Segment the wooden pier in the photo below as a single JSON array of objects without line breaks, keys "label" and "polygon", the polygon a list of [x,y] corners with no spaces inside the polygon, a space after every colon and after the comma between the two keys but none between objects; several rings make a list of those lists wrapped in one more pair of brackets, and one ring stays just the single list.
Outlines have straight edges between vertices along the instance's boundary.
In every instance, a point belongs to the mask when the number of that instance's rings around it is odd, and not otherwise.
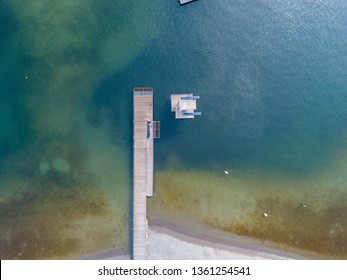
[{"label": "wooden pier", "polygon": [[133,95],[133,181],[133,245],[132,258],[138,260],[146,258],[147,226],[147,197],[153,196],[153,152],[154,146],[153,139],[158,138],[160,125],[159,122],[153,122],[153,88],[134,88]]}]

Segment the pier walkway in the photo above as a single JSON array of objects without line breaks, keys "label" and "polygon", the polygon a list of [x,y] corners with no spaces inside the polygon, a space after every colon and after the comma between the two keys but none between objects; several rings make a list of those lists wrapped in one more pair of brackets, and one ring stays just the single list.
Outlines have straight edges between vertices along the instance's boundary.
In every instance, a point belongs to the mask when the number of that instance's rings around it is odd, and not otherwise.
[{"label": "pier walkway", "polygon": [[153,196],[153,140],[155,135],[153,128],[159,126],[157,122],[153,122],[153,88],[134,88],[133,95],[133,180],[133,246],[132,257],[136,260],[146,259],[147,225],[147,196]]}]

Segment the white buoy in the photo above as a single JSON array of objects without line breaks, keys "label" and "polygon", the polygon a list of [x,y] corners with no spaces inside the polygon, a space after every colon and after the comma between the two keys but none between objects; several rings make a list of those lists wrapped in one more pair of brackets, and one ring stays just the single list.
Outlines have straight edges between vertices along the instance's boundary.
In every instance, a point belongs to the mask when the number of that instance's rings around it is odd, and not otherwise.
[{"label": "white buoy", "polygon": [[264,217],[268,217],[268,215],[265,211],[263,214]]},{"label": "white buoy", "polygon": [[226,169],[224,172],[230,185],[232,185],[232,183],[231,179],[229,175],[229,173]]}]

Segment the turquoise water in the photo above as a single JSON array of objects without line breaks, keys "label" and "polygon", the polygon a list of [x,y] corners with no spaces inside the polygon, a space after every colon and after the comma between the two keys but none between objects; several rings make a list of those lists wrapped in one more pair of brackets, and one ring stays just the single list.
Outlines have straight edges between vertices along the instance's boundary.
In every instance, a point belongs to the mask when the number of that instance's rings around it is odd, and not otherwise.
[{"label": "turquoise water", "polygon": [[[35,0],[28,4],[17,1],[2,1],[0,10],[2,21],[0,28],[1,68],[0,140],[1,144],[0,222],[1,236],[0,255],[4,258],[66,258],[114,248],[128,250],[131,175],[132,119],[132,87],[137,86],[153,86],[155,96],[155,118],[161,121],[161,139],[155,143],[155,194],[150,203],[150,216],[176,221],[183,214],[196,223],[252,237],[270,240],[293,247],[323,254],[329,258],[346,258],[346,206],[347,128],[347,6],[344,0],[324,1],[254,1],[203,0],[181,7],[174,1],[58,1]],[[197,106],[202,115],[191,121],[176,121],[169,109],[169,94],[191,92],[201,96]],[[264,220],[263,212],[269,213],[270,219]]]}]

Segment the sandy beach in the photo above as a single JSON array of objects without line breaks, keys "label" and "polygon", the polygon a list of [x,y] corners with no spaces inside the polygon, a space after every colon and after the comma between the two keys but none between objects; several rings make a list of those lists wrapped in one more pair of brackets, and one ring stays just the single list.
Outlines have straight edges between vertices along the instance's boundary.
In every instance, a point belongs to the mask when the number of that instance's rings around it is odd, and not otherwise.
[{"label": "sandy beach", "polygon": [[228,240],[222,238],[223,233],[213,235],[202,233],[194,232],[179,226],[166,222],[157,220],[150,223],[148,233],[147,256],[148,259],[211,259],[224,259],[243,260],[252,259],[256,260],[267,259],[279,259],[283,260],[294,259],[305,259],[301,255],[291,252],[277,249],[263,242],[230,234]]},{"label": "sandy beach", "polygon": [[[304,256],[291,251],[278,249],[269,243],[229,234],[228,240],[223,238],[223,233],[213,235],[195,232],[165,221],[155,220],[149,223],[148,233],[147,254],[147,259],[152,260],[215,260],[220,259],[243,260],[278,260],[305,259]],[[103,259],[114,259],[125,260],[130,259],[129,250],[113,250],[92,255],[86,258],[90,260]]]}]

